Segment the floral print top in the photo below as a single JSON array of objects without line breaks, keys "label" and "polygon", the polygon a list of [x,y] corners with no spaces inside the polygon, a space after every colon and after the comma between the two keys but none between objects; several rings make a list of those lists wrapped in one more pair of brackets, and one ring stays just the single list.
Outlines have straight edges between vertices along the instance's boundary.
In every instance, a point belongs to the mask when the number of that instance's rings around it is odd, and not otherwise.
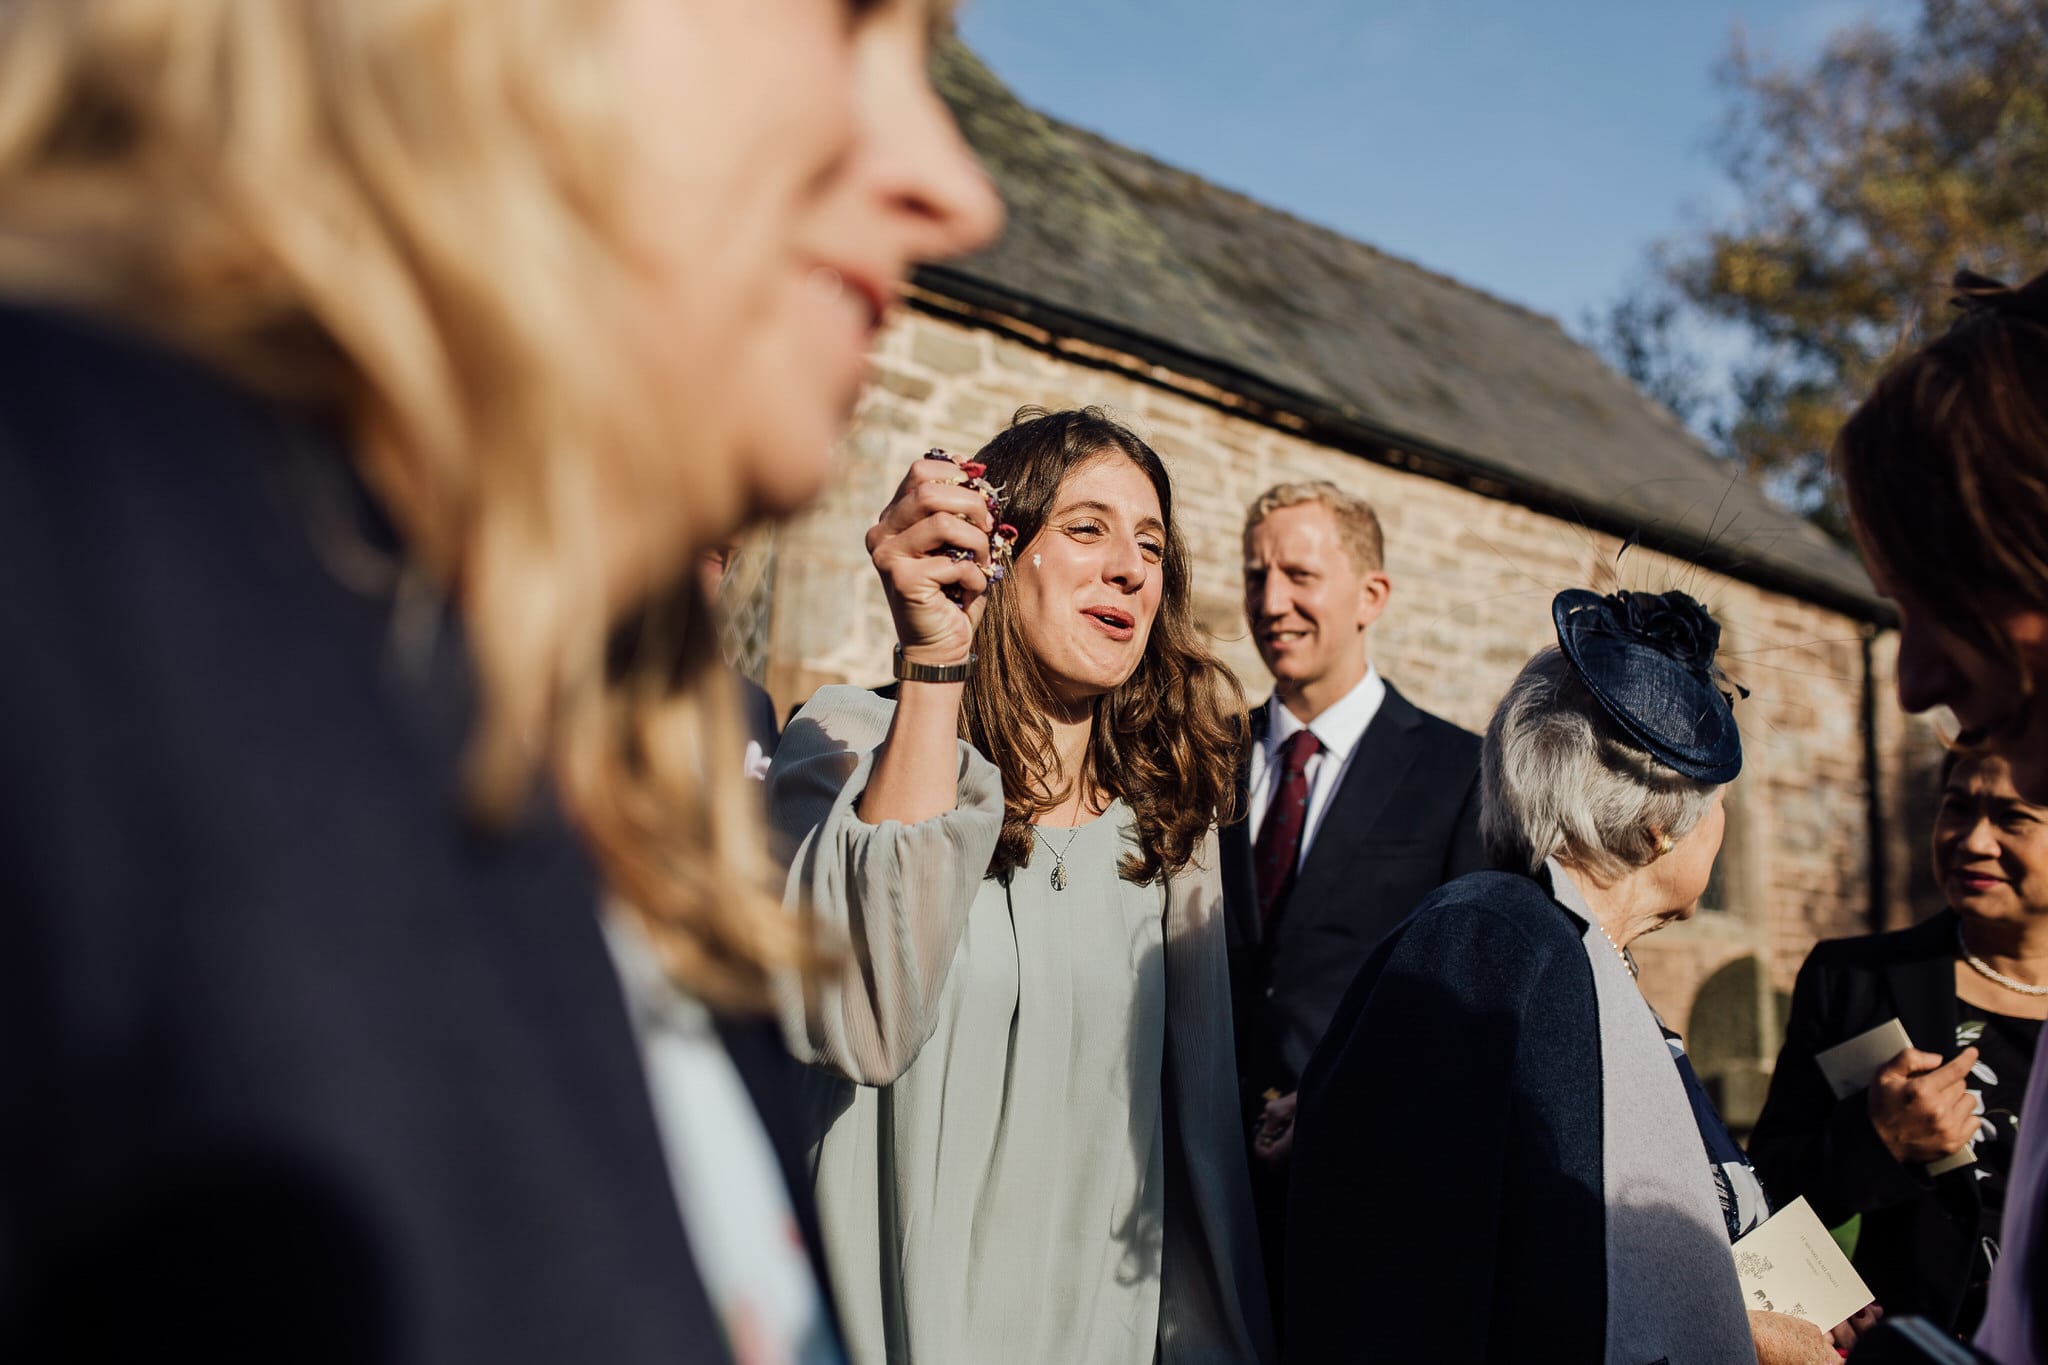
[{"label": "floral print top", "polygon": [[1980,1292],[1997,1260],[2003,1204],[2020,1121],[2019,1109],[2029,1081],[2031,1061],[2042,1029],[2042,1021],[1997,1014],[1958,1000],[1959,1020],[1956,1037],[1957,1048],[1976,1046],[1980,1057],[1971,1071],[1969,1088],[1978,1116],[1974,1165],[1962,1168],[1976,1181],[1981,1202],[1979,1245],[1970,1276],[1973,1291]]},{"label": "floral print top", "polygon": [[1768,1219],[1772,1211],[1765,1191],[1749,1160],[1719,1114],[1690,1061],[1680,1036],[1659,1019],[1659,1025],[1687,1092],[1714,1179],[1730,1242],[1735,1242]]}]

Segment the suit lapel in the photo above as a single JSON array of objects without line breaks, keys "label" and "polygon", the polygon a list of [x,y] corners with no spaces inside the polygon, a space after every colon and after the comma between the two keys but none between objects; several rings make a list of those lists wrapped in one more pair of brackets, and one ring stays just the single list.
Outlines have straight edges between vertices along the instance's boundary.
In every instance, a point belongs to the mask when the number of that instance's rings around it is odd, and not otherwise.
[{"label": "suit lapel", "polygon": [[1421,713],[1389,684],[1378,712],[1361,737],[1342,780],[1320,820],[1306,859],[1301,867],[1290,903],[1317,904],[1342,876],[1355,851],[1357,842],[1374,831],[1420,752]]}]

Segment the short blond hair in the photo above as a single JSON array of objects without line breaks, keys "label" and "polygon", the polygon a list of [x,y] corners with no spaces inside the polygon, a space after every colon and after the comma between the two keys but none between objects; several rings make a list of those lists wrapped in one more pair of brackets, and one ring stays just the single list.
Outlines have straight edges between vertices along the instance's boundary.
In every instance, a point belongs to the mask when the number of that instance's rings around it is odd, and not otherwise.
[{"label": "short blond hair", "polygon": [[1326,480],[1279,483],[1265,490],[1248,508],[1243,534],[1246,538],[1272,513],[1290,507],[1314,503],[1329,510],[1336,523],[1341,541],[1360,572],[1376,572],[1384,569],[1384,543],[1381,523],[1371,503]]}]

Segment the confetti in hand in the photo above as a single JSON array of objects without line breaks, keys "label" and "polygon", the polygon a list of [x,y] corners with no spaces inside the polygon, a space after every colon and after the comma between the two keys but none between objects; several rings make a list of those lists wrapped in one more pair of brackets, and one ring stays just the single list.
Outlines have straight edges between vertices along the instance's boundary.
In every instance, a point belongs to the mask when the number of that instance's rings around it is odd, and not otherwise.
[{"label": "confetti in hand", "polygon": [[[981,495],[997,524],[991,534],[987,575],[991,583],[1002,582],[1008,575],[1010,553],[1018,536],[1016,527],[1000,521],[1004,490],[986,479],[986,466],[980,462],[959,460],[942,449],[935,448],[926,452],[924,458],[947,461],[956,465],[963,475],[962,484]],[[957,561],[974,558],[971,551],[955,548],[945,552]],[[954,600],[964,607],[956,592]]]}]

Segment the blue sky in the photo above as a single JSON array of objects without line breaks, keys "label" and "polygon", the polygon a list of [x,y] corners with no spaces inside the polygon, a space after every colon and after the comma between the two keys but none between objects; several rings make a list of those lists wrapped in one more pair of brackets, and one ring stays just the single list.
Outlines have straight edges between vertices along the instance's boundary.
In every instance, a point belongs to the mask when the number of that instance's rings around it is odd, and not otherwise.
[{"label": "blue sky", "polygon": [[1727,100],[1713,78],[1738,24],[1754,47],[1791,60],[1813,56],[1829,32],[1860,20],[1898,25],[1918,8],[1911,0],[1422,0],[1392,6],[1378,0],[965,0],[960,27],[969,44],[1027,103],[1302,216],[1577,326],[1588,309],[1602,309],[1640,276],[1649,246],[1734,210],[1710,147]]}]

